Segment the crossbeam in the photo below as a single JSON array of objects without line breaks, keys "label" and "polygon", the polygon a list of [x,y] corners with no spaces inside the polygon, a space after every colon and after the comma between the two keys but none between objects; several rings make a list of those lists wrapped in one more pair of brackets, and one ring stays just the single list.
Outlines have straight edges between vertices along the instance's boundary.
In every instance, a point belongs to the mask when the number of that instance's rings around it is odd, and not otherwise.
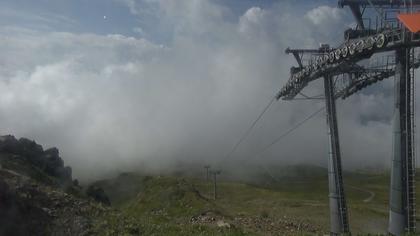
[{"label": "crossbeam", "polygon": [[[338,74],[344,74],[349,72],[349,65],[352,65],[362,60],[369,58],[375,53],[390,51],[403,47],[420,47],[420,34],[413,34],[411,41],[407,42],[404,38],[410,37],[407,34],[399,29],[379,33],[378,34],[343,43],[342,46],[331,51],[320,55],[316,55],[315,59],[310,61],[309,63],[298,70],[294,70],[285,86],[280,91],[278,94],[278,99],[282,98],[287,100],[292,99],[310,82],[317,79],[322,78],[327,74],[335,73]],[[298,52],[304,52],[301,48]],[[310,48],[309,52],[313,50]]]},{"label": "crossbeam", "polygon": [[[368,70],[364,73],[357,77],[353,79],[349,85],[343,88],[339,89],[336,93],[336,98],[342,97],[340,98],[345,99],[350,96],[364,88],[382,80],[392,78],[396,75],[396,70],[395,65],[393,68],[381,71],[376,71],[378,72]],[[414,69],[418,69],[420,66],[420,58],[416,58],[415,61],[409,64],[409,69],[413,70]]]},{"label": "crossbeam", "polygon": [[[353,5],[364,6],[370,6],[371,4],[375,6],[405,6],[403,5],[410,3],[411,5],[411,1],[397,0],[339,0],[337,4],[341,7]],[[413,5],[420,5],[420,0],[412,0]]]},{"label": "crossbeam", "polygon": [[300,68],[303,68],[303,65],[302,58],[304,54],[315,54],[326,53],[332,50],[333,49],[330,49],[329,45],[323,45],[318,49],[295,49],[287,48],[285,51],[286,54],[292,54],[295,58]]}]

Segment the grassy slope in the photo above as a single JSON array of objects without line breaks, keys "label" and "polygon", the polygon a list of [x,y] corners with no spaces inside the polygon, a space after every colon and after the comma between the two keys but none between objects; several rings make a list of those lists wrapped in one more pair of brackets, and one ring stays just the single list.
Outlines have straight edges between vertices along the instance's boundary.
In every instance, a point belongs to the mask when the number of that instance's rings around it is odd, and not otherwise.
[{"label": "grassy slope", "polygon": [[[146,235],[270,235],[297,234],[296,230],[302,225],[311,225],[310,230],[297,231],[301,234],[328,233],[329,217],[327,180],[325,174],[314,174],[313,178],[310,173],[302,177],[296,178],[292,177],[280,178],[278,182],[264,187],[235,182],[220,182],[219,187],[220,200],[210,200],[212,196],[212,184],[203,180],[190,178],[186,179],[171,177],[144,177],[130,174],[116,179],[100,182],[99,185],[103,186],[106,192],[112,192],[111,199],[122,211],[124,216],[133,219],[138,222]],[[352,232],[357,234],[364,233],[385,233],[387,225],[387,209],[389,176],[385,174],[349,173],[344,177]],[[214,212],[217,218],[236,226],[230,229],[217,227],[215,223],[194,224],[190,222],[191,218],[208,211]],[[239,217],[254,221],[256,218],[263,219],[263,224],[258,219],[255,226],[235,220]],[[369,191],[374,192],[376,196],[369,202],[363,202],[370,197]],[[129,186],[124,189],[125,182],[137,187]],[[289,228],[285,222],[295,222]]]},{"label": "grassy slope", "polygon": [[[106,192],[117,190],[110,196],[111,201],[116,203],[118,207],[124,214],[124,216],[136,220],[141,226],[143,234],[148,235],[244,235],[241,230],[233,229],[228,229],[222,230],[215,227],[210,227],[190,224],[191,217],[205,211],[217,208],[214,203],[202,197],[194,188],[191,183],[183,179],[171,177],[144,177],[133,174],[119,178],[109,181],[102,181],[97,184],[104,188]],[[136,189],[131,187],[124,189],[120,181],[125,180],[130,179],[131,184],[135,183],[139,186],[140,192],[136,192]],[[130,200],[122,201],[119,192],[134,197]],[[120,188],[115,189],[116,185]]]}]

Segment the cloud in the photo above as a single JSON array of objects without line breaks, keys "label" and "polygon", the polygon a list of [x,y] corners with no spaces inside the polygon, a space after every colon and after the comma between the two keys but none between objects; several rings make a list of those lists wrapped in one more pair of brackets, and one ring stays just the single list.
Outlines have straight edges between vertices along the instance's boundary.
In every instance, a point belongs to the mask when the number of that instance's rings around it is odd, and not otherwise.
[{"label": "cloud", "polygon": [[144,31],[141,27],[135,27],[134,29],[133,27],[133,32],[134,32],[140,35],[144,35],[145,32]]},{"label": "cloud", "polygon": [[78,26],[78,22],[71,18],[58,14],[50,12],[39,12],[35,13],[28,10],[24,10],[20,9],[19,10],[15,9],[2,5],[0,8],[0,18],[1,22],[0,25],[5,27],[13,25],[14,26],[22,26],[29,27],[33,29],[41,30],[45,31],[52,30],[52,28],[71,29],[75,28],[75,26]]},{"label": "cloud", "polygon": [[[343,37],[344,33],[343,31],[351,24],[349,20],[350,16],[349,9],[342,9],[334,7],[326,6],[319,6],[307,12],[304,17],[308,22],[308,27],[312,27],[312,28],[317,30],[319,36],[317,37],[323,38],[324,42],[333,43],[337,43],[342,42]],[[340,31],[335,32],[331,31],[333,29],[340,29]]]},{"label": "cloud", "polygon": [[[155,19],[161,19],[154,26],[172,35],[164,46],[151,40],[120,35],[102,35],[59,32],[47,32],[9,26],[0,28],[0,49],[4,56],[0,58],[0,129],[2,133],[11,133],[32,138],[48,146],[58,146],[65,161],[74,167],[75,175],[84,178],[92,178],[111,170],[124,170],[148,163],[160,167],[182,160],[219,163],[255,117],[287,80],[293,59],[283,54],[287,46],[316,47],[325,35],[320,35],[315,25],[319,22],[337,21],[327,31],[335,35],[346,22],[334,8],[322,7],[310,11],[302,18],[293,5],[276,4],[270,9],[252,7],[232,20],[232,12],[224,6],[208,1],[167,1],[147,0],[139,1],[123,0],[133,15],[142,15],[140,7],[144,6]],[[340,130],[343,135],[342,144],[348,156],[344,161],[347,167],[356,166],[367,156],[376,161],[382,161],[390,146],[389,139],[379,139],[378,135],[392,134],[388,121],[367,116],[361,119],[360,114],[374,113],[387,106],[374,95],[358,95],[340,104]],[[285,130],[322,106],[322,102],[282,102],[275,103],[253,133],[233,157],[232,161],[253,158],[255,153]],[[326,163],[326,141],[325,118],[321,114],[267,153],[261,160],[276,161]],[[314,82],[304,91],[309,94],[322,93],[322,83]],[[363,105],[365,100],[362,96],[369,96],[369,105]],[[147,33],[147,28],[141,27]]]},{"label": "cloud", "polygon": [[258,7],[252,7],[246,11],[244,15],[240,17],[239,22],[239,31],[242,33],[246,33],[251,31],[254,29],[261,29],[260,25],[261,25],[264,20],[265,16],[265,11],[262,9]]},{"label": "cloud", "polygon": [[328,6],[320,6],[318,7],[313,9],[309,11],[305,14],[305,17],[309,19],[313,24],[320,26],[327,24],[331,22],[342,22],[344,18],[344,10]]}]

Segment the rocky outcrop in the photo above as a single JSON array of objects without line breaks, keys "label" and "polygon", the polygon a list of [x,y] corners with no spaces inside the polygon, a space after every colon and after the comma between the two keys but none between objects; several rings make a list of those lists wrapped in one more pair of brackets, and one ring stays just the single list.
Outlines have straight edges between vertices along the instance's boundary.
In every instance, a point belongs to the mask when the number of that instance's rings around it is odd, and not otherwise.
[{"label": "rocky outcrop", "polygon": [[26,138],[20,138],[18,141],[13,135],[6,135],[4,136],[0,136],[0,152],[13,154],[21,157],[27,160],[28,162],[37,167],[49,175],[55,177],[62,183],[70,183],[72,180],[72,171],[71,167],[64,166],[64,162],[59,155],[59,150],[55,147],[48,149],[44,151],[42,146],[38,144],[34,141]]},{"label": "rocky outcrop", "polygon": [[140,235],[140,225],[130,217],[121,216],[119,211],[107,207],[109,200],[101,188],[93,188],[89,190],[96,200],[105,203],[100,205],[82,193],[82,189],[77,180],[72,180],[72,172],[70,167],[64,166],[64,161],[60,158],[58,148],[43,150],[42,146],[31,140],[24,138],[17,140],[14,136],[0,136],[0,236],[6,236],[10,235],[17,236],[61,236],[118,235]]},{"label": "rocky outcrop", "polygon": [[53,235],[95,235],[91,232],[93,225],[93,216],[102,214],[108,210],[101,206],[87,199],[79,198],[71,194],[67,194],[60,189],[35,181],[29,177],[7,169],[0,169],[0,235],[12,235],[21,236],[32,235],[36,236]]}]

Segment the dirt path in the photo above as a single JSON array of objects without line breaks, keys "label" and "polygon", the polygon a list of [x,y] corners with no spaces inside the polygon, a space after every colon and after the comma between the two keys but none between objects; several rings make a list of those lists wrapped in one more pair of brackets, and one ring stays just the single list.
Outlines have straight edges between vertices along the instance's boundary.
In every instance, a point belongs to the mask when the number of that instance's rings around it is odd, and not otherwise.
[{"label": "dirt path", "polygon": [[349,186],[349,187],[359,191],[364,192],[369,194],[369,197],[363,200],[364,203],[368,203],[372,201],[374,199],[375,195],[376,194],[372,191],[365,189],[364,189],[357,187],[353,186]]}]

